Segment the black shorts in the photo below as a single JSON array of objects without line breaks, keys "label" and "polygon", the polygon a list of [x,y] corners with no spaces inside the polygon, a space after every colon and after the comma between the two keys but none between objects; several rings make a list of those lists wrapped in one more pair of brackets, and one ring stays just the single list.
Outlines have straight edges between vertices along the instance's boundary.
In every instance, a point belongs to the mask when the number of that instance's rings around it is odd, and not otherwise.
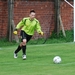
[{"label": "black shorts", "polygon": [[24,38],[25,40],[26,38],[27,42],[31,39],[32,35],[30,35],[26,34],[22,29],[20,34],[21,38],[21,40],[22,42]]}]

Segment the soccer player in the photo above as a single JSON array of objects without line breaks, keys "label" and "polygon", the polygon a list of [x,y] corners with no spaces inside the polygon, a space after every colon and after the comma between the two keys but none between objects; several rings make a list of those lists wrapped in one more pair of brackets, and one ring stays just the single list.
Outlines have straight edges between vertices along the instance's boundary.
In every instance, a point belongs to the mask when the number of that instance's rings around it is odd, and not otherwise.
[{"label": "soccer player", "polygon": [[36,14],[34,10],[31,10],[29,14],[29,17],[24,18],[17,24],[16,28],[13,33],[16,34],[17,34],[17,30],[21,28],[20,37],[21,35],[21,43],[20,44],[14,52],[14,58],[18,58],[17,57],[18,52],[22,49],[23,55],[23,57],[21,58],[26,59],[26,43],[30,40],[33,35],[35,31],[35,30],[40,34],[43,36],[43,31],[42,33],[41,27],[39,21],[35,18]]}]

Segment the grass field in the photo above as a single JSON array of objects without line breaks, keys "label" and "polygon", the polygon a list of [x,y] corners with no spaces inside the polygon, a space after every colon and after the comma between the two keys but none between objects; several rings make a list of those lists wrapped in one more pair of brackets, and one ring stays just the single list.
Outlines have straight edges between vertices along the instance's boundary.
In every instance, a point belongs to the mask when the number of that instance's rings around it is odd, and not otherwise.
[{"label": "grass field", "polygon": [[[15,59],[13,57],[13,53],[17,46],[1,47],[0,50],[0,75],[75,75],[75,43],[62,43],[58,44],[52,44],[36,45],[28,45],[27,48],[27,60],[22,60],[22,52],[19,52],[18,57],[19,58]],[[62,62],[59,64],[54,64],[53,61],[53,57],[55,56],[58,55],[62,58]]]}]

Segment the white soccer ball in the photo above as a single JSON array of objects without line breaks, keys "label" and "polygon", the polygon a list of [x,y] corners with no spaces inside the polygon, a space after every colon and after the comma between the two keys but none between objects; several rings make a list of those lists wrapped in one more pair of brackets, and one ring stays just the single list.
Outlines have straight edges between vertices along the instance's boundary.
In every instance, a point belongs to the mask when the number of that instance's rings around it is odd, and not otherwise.
[{"label": "white soccer ball", "polygon": [[56,55],[53,59],[53,61],[56,65],[57,64],[61,63],[61,57],[57,56]]}]

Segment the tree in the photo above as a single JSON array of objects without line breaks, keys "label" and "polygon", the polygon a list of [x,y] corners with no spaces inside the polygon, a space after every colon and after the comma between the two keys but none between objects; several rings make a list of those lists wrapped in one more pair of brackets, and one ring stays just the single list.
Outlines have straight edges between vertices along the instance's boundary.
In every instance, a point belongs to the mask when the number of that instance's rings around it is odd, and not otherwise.
[{"label": "tree", "polygon": [[12,30],[13,32],[12,28],[12,24],[13,16],[13,12],[14,0],[8,0],[8,39],[11,43],[12,39]]},{"label": "tree", "polygon": [[54,5],[55,3],[55,31],[58,37],[59,37],[60,26],[59,21],[60,8],[60,0],[53,0],[55,1]]},{"label": "tree", "polygon": [[64,37],[66,37],[65,31],[64,28],[61,17],[60,10],[60,4],[61,0],[53,0],[55,1],[54,5],[55,3],[55,32],[57,35],[58,38],[59,36],[60,31],[60,27],[61,25],[62,32]]}]

